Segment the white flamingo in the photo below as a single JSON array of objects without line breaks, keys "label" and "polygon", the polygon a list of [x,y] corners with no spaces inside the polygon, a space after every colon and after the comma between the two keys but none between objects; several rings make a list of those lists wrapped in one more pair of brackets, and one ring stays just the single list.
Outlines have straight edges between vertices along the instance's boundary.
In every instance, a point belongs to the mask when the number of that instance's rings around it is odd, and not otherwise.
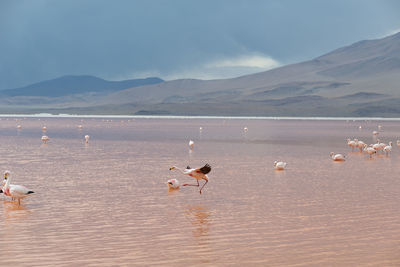
[{"label": "white flamingo", "polygon": [[360,140],[359,140],[357,140],[357,146],[360,150],[361,152],[366,144],[362,141]]},{"label": "white flamingo", "polygon": [[391,152],[392,148],[392,142],[389,142],[389,145],[384,147],[383,150],[386,154],[388,157],[389,152]]},{"label": "white flamingo", "polygon": [[190,140],[189,143],[189,147],[192,151],[194,148],[194,141]]},{"label": "white flamingo", "polygon": [[17,125],[17,129],[21,129],[23,127],[21,125]]},{"label": "white flamingo", "polygon": [[47,143],[48,140],[49,142],[49,137],[45,135],[41,137],[41,140],[44,142],[42,143]]},{"label": "white flamingo", "polygon": [[378,139],[376,144],[373,144],[372,147],[378,152],[382,150],[383,152],[383,148],[387,145],[385,144],[380,142],[380,140]]},{"label": "white flamingo", "polygon": [[78,125],[77,127],[78,129],[82,129],[84,127],[82,125]]},{"label": "white flamingo", "polygon": [[248,128],[246,127],[245,126],[243,130],[245,131],[243,132],[248,132]]},{"label": "white flamingo", "polygon": [[352,148],[352,151],[354,151],[354,147],[356,147],[356,142],[354,140],[350,140],[348,137],[347,141],[347,145]]},{"label": "white flamingo", "polygon": [[42,129],[43,132],[46,132],[47,131],[47,127],[45,126],[43,126]]},{"label": "white flamingo", "polygon": [[379,134],[378,131],[374,131],[371,133],[375,136],[377,136]]},{"label": "white flamingo", "polygon": [[287,164],[286,162],[279,161],[275,161],[274,164],[275,169],[278,170],[284,170]]},{"label": "white flamingo", "polygon": [[89,142],[90,136],[89,135],[85,135],[84,139],[85,137],[85,143],[88,144]]},{"label": "white flamingo", "polygon": [[13,199],[18,199],[18,203],[20,206],[20,200],[28,196],[34,192],[23,186],[19,185],[15,185],[11,184],[10,172],[6,170],[4,180],[5,178],[6,182],[2,189],[4,195],[11,197]]},{"label": "white flamingo", "polygon": [[167,182],[169,189],[179,189],[180,185],[179,181],[176,179],[171,179],[167,181]]},{"label": "white flamingo", "polygon": [[342,154],[335,154],[334,152],[330,152],[330,155],[334,162],[335,161],[345,161],[345,156]]},{"label": "white flamingo", "polygon": [[200,187],[199,180],[205,180],[205,182],[201,188],[200,189],[200,195],[202,192],[202,190],[206,184],[207,184],[209,179],[207,175],[211,170],[211,166],[208,164],[207,164],[200,168],[194,169],[193,169],[188,166],[187,167],[185,170],[183,170],[175,166],[173,166],[169,169],[172,170],[179,170],[182,174],[191,176],[192,177],[196,179],[197,183],[197,185],[195,184],[184,184],[181,186],[195,186]]},{"label": "white flamingo", "polygon": [[369,153],[370,158],[372,158],[372,155],[378,152],[370,145],[370,146],[365,145],[364,148],[364,153],[365,151],[368,155]]}]

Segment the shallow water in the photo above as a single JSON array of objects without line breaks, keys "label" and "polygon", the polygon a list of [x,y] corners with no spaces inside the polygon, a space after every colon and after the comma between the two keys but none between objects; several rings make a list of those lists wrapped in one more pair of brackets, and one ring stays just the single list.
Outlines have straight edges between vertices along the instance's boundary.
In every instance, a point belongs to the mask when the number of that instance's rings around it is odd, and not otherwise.
[{"label": "shallow water", "polygon": [[[375,141],[372,135],[378,124],[383,126],[378,138],[386,143],[400,139],[400,121],[349,121],[249,120],[210,119],[176,119],[26,118],[4,118],[0,119],[0,170],[11,170],[13,183],[28,186],[35,194],[24,200],[20,206],[2,197],[0,203],[0,266],[132,266],[189,266],[400,266],[400,156],[399,149],[395,144],[391,156],[379,155],[371,159],[346,147],[346,138],[358,138],[369,144]],[[194,183],[191,179],[168,169],[173,165],[199,167],[207,163],[213,166],[209,181],[201,196],[196,187],[183,187],[179,190],[169,192],[165,182],[176,177],[183,183]],[[345,163],[334,162],[328,157],[331,151],[348,155]],[[272,164],[276,159],[288,162],[287,170],[275,171]],[[50,141],[45,145],[39,141],[45,124]],[[195,141],[195,148],[191,153],[188,147],[189,138]],[[86,133],[92,136],[87,146],[83,137]],[[243,132],[245,125],[250,130]],[[80,123],[84,129],[76,128]],[[17,130],[18,123],[23,127]]]}]

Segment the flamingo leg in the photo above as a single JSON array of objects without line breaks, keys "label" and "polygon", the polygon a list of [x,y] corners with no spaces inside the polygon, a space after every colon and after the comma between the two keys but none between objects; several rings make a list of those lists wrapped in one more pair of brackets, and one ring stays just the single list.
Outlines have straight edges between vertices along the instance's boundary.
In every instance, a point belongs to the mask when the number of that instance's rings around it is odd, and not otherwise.
[{"label": "flamingo leg", "polygon": [[181,186],[194,186],[199,187],[200,185],[198,179],[197,181],[197,185],[193,184],[184,184]]},{"label": "flamingo leg", "polygon": [[20,207],[20,199],[18,199],[18,204]]},{"label": "flamingo leg", "polygon": [[203,185],[200,190],[200,195],[202,191],[202,190],[204,187],[208,182],[208,180],[206,180],[206,181]]}]

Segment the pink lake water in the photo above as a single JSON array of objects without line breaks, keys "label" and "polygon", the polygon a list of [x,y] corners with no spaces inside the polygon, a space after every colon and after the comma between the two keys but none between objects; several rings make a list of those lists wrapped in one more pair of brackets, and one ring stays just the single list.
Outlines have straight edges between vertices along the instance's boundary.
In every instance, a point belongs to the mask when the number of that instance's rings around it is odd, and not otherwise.
[{"label": "pink lake water", "polygon": [[[395,141],[400,138],[400,121],[354,121],[190,119],[149,119],[53,118],[4,118],[0,119],[0,171],[10,170],[13,184],[25,185],[36,193],[21,202],[21,207],[0,195],[0,266],[400,266],[400,153]],[[200,167],[207,163],[211,165],[210,180],[201,195],[196,187],[182,187],[178,190],[169,191],[166,184],[167,179],[176,178],[182,183],[194,183],[194,179],[168,169],[173,165],[183,168],[187,166]],[[376,142],[371,132],[378,129],[378,125],[383,125],[378,137],[384,142],[394,141],[393,152],[388,156],[381,154],[370,159],[360,152],[351,152],[346,143],[346,138],[358,138],[369,144]],[[346,162],[333,162],[329,156],[330,151],[347,154]],[[275,171],[273,165],[274,160],[286,161],[288,165],[285,171]],[[45,124],[50,141],[45,145],[41,143],[42,128]],[[191,153],[188,145],[190,138],[196,143]],[[88,144],[83,143],[85,134],[92,136]]]}]

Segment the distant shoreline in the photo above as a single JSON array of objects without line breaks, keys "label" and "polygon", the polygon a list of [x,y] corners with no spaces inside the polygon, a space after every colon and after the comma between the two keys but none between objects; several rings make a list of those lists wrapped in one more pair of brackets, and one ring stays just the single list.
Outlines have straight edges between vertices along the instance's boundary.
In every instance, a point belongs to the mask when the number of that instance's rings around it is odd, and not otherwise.
[{"label": "distant shoreline", "polygon": [[159,115],[88,115],[66,114],[62,114],[56,115],[44,113],[38,114],[0,114],[0,118],[107,118],[130,119],[196,119],[223,119],[230,120],[228,119],[237,120],[321,120],[344,121],[400,121],[400,118],[367,117],[276,117],[254,116],[181,116]]}]

